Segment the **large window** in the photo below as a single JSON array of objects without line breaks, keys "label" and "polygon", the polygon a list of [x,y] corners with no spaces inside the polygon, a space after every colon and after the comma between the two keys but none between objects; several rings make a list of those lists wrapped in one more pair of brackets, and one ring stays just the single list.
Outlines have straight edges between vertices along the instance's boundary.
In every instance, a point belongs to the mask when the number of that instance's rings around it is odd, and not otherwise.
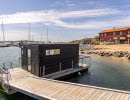
[{"label": "large window", "polygon": [[56,55],[60,54],[60,49],[49,49],[51,50],[46,50],[46,56],[52,55]]}]

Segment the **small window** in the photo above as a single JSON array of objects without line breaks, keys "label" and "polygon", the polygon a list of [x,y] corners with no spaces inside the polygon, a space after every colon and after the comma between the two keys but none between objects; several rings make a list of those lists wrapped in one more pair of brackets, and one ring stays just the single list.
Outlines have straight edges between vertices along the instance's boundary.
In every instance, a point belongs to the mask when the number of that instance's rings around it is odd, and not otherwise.
[{"label": "small window", "polygon": [[106,36],[106,33],[104,33],[104,36]]},{"label": "small window", "polygon": [[113,39],[109,38],[109,42],[110,41]]},{"label": "small window", "polygon": [[46,54],[47,56],[52,55],[56,55],[60,54],[60,49],[49,49],[51,50],[46,50]]},{"label": "small window", "polygon": [[130,31],[128,31],[129,36],[130,35]]},{"label": "small window", "polygon": [[120,32],[120,35],[123,35],[123,32]]},{"label": "small window", "polygon": [[113,32],[113,35],[116,35],[116,32]]},{"label": "small window", "polygon": [[100,34],[100,36],[105,36],[102,34]]}]

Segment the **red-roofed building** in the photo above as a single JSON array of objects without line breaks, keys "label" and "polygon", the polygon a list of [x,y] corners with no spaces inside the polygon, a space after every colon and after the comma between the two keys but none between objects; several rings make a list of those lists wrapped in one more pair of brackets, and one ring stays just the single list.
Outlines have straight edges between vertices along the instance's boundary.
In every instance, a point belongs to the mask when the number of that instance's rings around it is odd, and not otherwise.
[{"label": "red-roofed building", "polygon": [[99,38],[101,43],[118,43],[125,44],[123,43],[130,44],[130,27],[124,27],[122,28],[116,28],[108,30],[105,30],[99,33]]}]

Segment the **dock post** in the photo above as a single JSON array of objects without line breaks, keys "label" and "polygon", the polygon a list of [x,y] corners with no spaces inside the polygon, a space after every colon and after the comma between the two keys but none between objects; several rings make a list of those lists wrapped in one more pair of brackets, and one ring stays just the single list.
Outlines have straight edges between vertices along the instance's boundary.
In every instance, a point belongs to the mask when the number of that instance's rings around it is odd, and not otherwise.
[{"label": "dock post", "polygon": [[60,72],[61,70],[61,61],[60,63]]},{"label": "dock post", "polygon": [[21,63],[20,62],[21,62],[21,58],[19,58],[19,63],[19,67],[21,67]]}]

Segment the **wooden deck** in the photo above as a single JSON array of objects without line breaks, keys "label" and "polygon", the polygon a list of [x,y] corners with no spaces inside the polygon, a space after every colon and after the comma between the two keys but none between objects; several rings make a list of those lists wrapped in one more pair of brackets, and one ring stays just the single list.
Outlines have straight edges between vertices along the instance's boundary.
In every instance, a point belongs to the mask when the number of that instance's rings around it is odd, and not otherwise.
[{"label": "wooden deck", "polygon": [[[11,89],[18,91],[22,93],[30,96],[37,99],[42,100],[43,100],[43,98],[54,100],[130,100],[130,92],[123,91],[111,89],[96,87],[95,86],[83,85],[74,83],[59,81],[50,79],[42,78],[37,77],[33,75],[28,72],[23,70],[20,68],[16,68],[12,70],[12,68],[10,71],[12,79],[10,80],[9,84]],[[7,85],[6,82],[5,85]]]},{"label": "wooden deck", "polygon": [[76,68],[71,68],[61,71],[57,72],[47,75],[43,76],[46,78],[53,79],[58,79],[58,78],[66,76],[71,74],[85,70],[86,70],[91,66],[86,65],[88,64],[83,64],[79,63],[79,66],[74,67]]}]

